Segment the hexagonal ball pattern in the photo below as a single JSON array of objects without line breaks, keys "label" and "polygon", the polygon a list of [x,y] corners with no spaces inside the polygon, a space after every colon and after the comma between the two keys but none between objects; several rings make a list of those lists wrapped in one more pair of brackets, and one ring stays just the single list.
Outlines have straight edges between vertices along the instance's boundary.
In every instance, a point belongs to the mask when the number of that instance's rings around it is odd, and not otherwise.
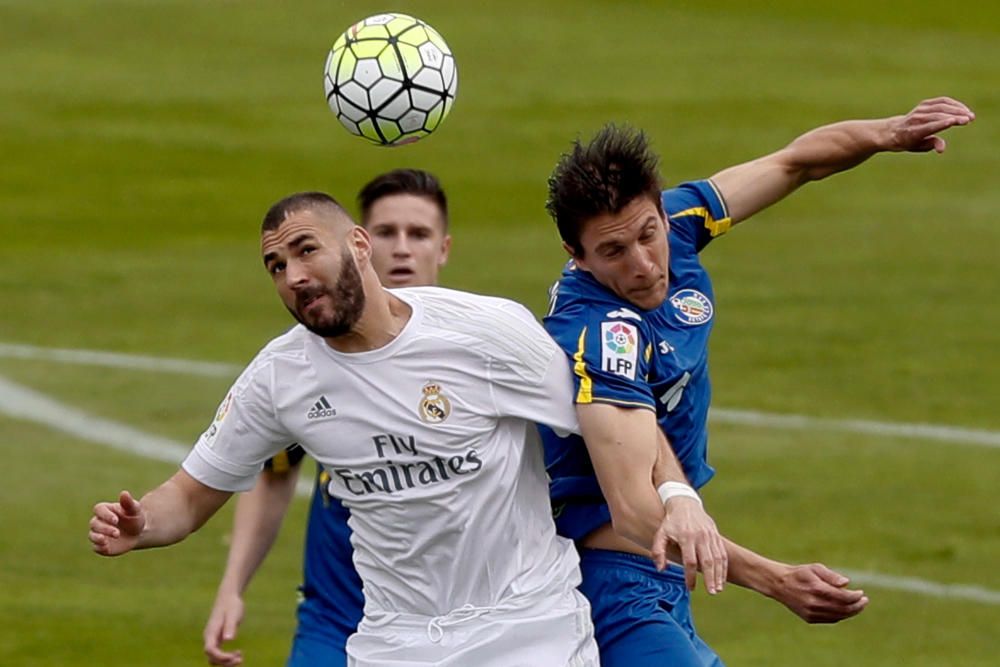
[{"label": "hexagonal ball pattern", "polygon": [[356,23],[338,37],[327,58],[324,69],[324,91],[330,108],[348,131],[381,145],[400,145],[413,142],[435,130],[448,113],[457,90],[457,70],[452,53],[439,33],[419,19],[396,13],[386,13],[369,17]]}]

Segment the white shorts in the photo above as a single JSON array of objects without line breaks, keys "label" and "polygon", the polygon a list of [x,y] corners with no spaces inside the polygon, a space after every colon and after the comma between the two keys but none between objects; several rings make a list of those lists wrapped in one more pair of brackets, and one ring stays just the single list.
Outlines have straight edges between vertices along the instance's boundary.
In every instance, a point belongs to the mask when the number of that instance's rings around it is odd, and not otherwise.
[{"label": "white shorts", "polygon": [[365,618],[347,642],[348,667],[401,667],[405,666],[470,667],[599,667],[599,660],[588,600],[574,588],[563,594],[520,610],[466,607],[438,617],[388,613],[378,620]]}]

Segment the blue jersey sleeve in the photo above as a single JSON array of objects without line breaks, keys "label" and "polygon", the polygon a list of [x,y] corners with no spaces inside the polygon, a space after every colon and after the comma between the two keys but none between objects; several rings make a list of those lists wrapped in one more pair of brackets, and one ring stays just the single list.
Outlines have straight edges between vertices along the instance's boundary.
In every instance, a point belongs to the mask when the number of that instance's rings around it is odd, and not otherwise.
[{"label": "blue jersey sleeve", "polygon": [[671,227],[671,233],[693,247],[696,252],[700,252],[711,240],[727,232],[732,224],[729,213],[721,194],[709,179],[684,183],[662,193],[663,208],[669,219]]},{"label": "blue jersey sleeve", "polygon": [[577,303],[565,308],[558,308],[545,319],[545,328],[567,355],[573,372],[575,402],[579,404],[608,403],[623,407],[655,409],[655,400],[646,380],[651,352],[650,339],[643,330],[639,316],[625,308],[598,302],[589,304]]}]

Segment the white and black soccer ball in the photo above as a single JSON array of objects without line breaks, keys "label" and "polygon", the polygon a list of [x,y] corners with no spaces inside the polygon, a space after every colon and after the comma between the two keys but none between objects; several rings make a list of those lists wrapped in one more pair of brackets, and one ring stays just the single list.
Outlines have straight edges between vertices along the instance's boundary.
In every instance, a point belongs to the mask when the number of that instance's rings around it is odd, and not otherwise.
[{"label": "white and black soccer ball", "polygon": [[411,143],[433,132],[449,113],[457,92],[457,67],[452,53],[439,33],[421,20],[400,13],[387,13],[369,17],[352,25],[335,42],[328,56],[324,72],[324,86],[329,107],[348,131],[380,145],[392,146]]}]

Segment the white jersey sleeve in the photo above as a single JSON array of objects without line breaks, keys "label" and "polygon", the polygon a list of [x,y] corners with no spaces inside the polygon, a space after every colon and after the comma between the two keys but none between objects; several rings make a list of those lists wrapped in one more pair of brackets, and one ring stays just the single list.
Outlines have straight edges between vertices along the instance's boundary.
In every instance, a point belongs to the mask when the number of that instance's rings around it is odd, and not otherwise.
[{"label": "white jersey sleeve", "polygon": [[271,365],[264,357],[266,350],[239,377],[221,404],[211,425],[201,436],[182,464],[183,469],[199,481],[215,489],[234,492],[251,490],[265,461],[286,447],[293,439],[276,416],[271,384]]},{"label": "white jersey sleeve", "polygon": [[510,317],[511,326],[507,332],[509,337],[503,347],[490,363],[490,382],[498,415],[517,417],[549,426],[561,435],[579,432],[574,400],[573,380],[563,352],[526,307],[508,301],[504,309]]}]

